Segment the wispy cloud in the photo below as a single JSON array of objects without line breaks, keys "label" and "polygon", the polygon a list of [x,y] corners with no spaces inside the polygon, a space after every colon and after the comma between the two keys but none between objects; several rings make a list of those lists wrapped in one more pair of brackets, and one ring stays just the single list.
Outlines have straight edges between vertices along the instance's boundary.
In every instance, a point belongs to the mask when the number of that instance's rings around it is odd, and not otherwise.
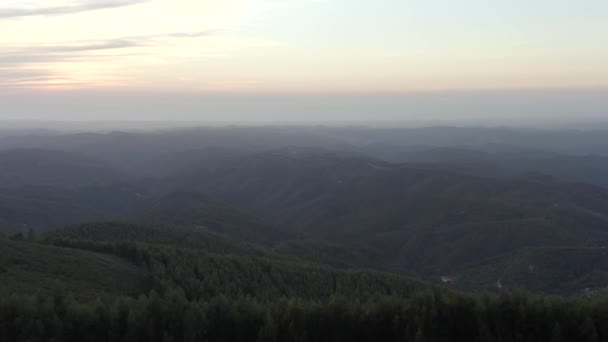
[{"label": "wispy cloud", "polygon": [[0,80],[7,80],[27,79],[38,78],[42,76],[47,76],[50,74],[47,72],[27,70],[5,70],[0,72]]},{"label": "wispy cloud", "polygon": [[70,64],[88,64],[90,69],[94,64],[113,63],[120,64],[120,61],[143,55],[144,51],[132,51],[135,49],[145,47],[152,47],[163,43],[154,39],[178,35],[186,37],[201,37],[201,32],[191,33],[179,33],[163,34],[102,40],[65,42],[60,44],[38,44],[31,46],[13,46],[0,48],[0,87],[14,88],[48,86],[55,87],[62,85],[76,86],[84,83],[77,78],[84,78],[67,75],[63,75],[55,70],[58,66]]},{"label": "wispy cloud", "polygon": [[199,38],[209,36],[217,32],[211,31],[182,32],[131,36],[105,40],[93,40],[69,42],[61,44],[47,44],[43,43],[25,47],[20,46],[6,47],[0,48],[0,61],[5,57],[12,55],[44,54],[76,52],[97,51],[123,49],[129,48],[162,44],[160,40],[168,38]]},{"label": "wispy cloud", "polygon": [[70,52],[93,51],[121,49],[133,47],[141,45],[141,43],[137,41],[129,39],[114,39],[116,40],[111,40],[80,44],[62,45],[53,45],[36,47],[29,49],[32,51],[41,53]]},{"label": "wispy cloud", "polygon": [[211,77],[219,77],[216,71],[202,71],[208,63],[215,63],[222,57],[240,58],[241,50],[274,46],[275,42],[254,37],[244,32],[242,24],[250,21],[259,3],[269,0],[22,0],[0,0],[0,89],[20,87],[38,87],[47,83],[55,87],[61,84],[72,84],[96,86],[160,87],[186,76],[192,79],[191,84],[208,83]]},{"label": "wispy cloud", "polygon": [[47,44],[43,43],[27,46],[16,45],[0,47],[0,63],[16,63],[20,62],[27,63],[48,60],[52,60],[54,56],[59,56],[63,58],[78,58],[87,55],[77,54],[99,51],[99,52],[140,47],[151,47],[165,44],[167,38],[179,38],[183,39],[194,38],[199,38],[209,36],[218,31],[199,31],[195,32],[182,32],[133,36],[104,40],[93,40],[66,42],[59,44]]},{"label": "wispy cloud", "polygon": [[[205,51],[197,49],[185,54],[181,49],[185,46],[195,46],[203,42],[190,43],[186,42],[211,36],[221,31],[213,30],[208,31],[176,32],[121,37],[116,39],[98,40],[70,41],[52,44],[42,43],[29,45],[13,44],[4,47],[0,46],[0,88],[40,87],[47,84],[56,87],[62,84],[69,85],[83,85],[88,82],[92,85],[104,84],[103,79],[107,85],[109,80],[118,81],[127,78],[122,71],[127,66],[132,66],[137,68],[147,65],[177,63],[185,59],[201,58]],[[265,42],[254,42],[250,44],[261,44]]]},{"label": "wispy cloud", "polygon": [[113,1],[98,1],[83,3],[74,3],[69,5],[45,7],[25,8],[0,8],[0,19],[14,18],[38,16],[51,16],[73,14],[84,12],[122,7],[123,7],[146,2],[149,0],[115,0]]}]

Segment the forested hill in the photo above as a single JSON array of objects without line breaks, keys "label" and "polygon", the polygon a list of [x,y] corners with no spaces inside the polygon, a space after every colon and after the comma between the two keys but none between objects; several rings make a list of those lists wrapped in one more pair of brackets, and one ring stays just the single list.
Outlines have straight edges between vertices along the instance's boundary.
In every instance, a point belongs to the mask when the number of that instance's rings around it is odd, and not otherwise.
[{"label": "forested hill", "polygon": [[[608,282],[608,264],[602,261],[603,249],[608,243],[608,190],[591,184],[550,181],[540,178],[493,178],[415,163],[395,164],[348,152],[340,152],[308,147],[288,147],[262,152],[236,151],[232,153],[220,148],[184,152],[189,158],[159,178],[126,178],[97,184],[66,186],[33,185],[0,188],[0,229],[8,233],[58,229],[64,226],[89,222],[120,221],[196,227],[251,244],[259,244],[276,254],[305,259],[341,268],[367,268],[397,273],[439,283],[446,278],[452,279],[451,286],[466,290],[498,291],[502,288],[526,288],[536,292],[568,295],[603,289]],[[577,265],[572,272],[559,271],[571,268],[574,255]]]},{"label": "forested hill", "polygon": [[506,292],[496,297],[462,294],[391,274],[369,271],[343,271],[302,260],[279,257],[220,237],[212,233],[167,227],[110,223],[74,227],[42,237],[26,236],[22,238],[0,239],[4,253],[0,259],[0,341],[58,340],[65,341],[323,341],[399,341],[404,340],[427,341],[517,341],[523,338],[529,341],[603,341],[608,337],[604,322],[608,309],[608,302],[601,300],[545,298]]},{"label": "forested hill", "polygon": [[[605,137],[592,133],[588,138],[572,132],[564,135],[572,139],[550,147],[560,133],[493,129],[471,140],[467,136],[478,129],[436,128],[409,130],[302,128],[221,128],[144,133],[92,133],[3,137],[0,146],[0,312],[0,341],[410,341],[607,341],[608,302],[603,298],[608,292],[608,191],[605,187]],[[445,136],[425,137],[440,132]]]},{"label": "forested hill", "polygon": [[89,158],[78,154],[44,149],[16,149],[14,150],[0,151],[0,187],[19,186],[54,186],[77,187],[85,185],[92,185],[112,182],[125,177],[120,171],[93,158]]},{"label": "forested hill", "polygon": [[[472,277],[483,274],[478,268],[488,269],[488,264],[502,260],[512,260],[531,269],[525,274],[514,270],[518,267],[506,267],[502,273],[492,273],[493,281],[479,279],[478,289],[492,289],[500,281],[506,287],[522,287],[553,293],[570,293],[589,288],[601,288],[608,281],[606,264],[594,261],[608,241],[608,191],[591,185],[545,182],[517,179],[499,180],[436,170],[414,165],[395,165],[357,156],[289,148],[289,149],[269,152],[232,162],[211,170],[202,170],[190,179],[183,178],[183,187],[196,190],[208,197],[261,218],[307,241],[314,240],[344,247],[354,255],[351,260],[366,259],[365,265],[436,280],[443,276],[457,278],[466,275],[467,281],[457,282],[470,289],[475,282]],[[555,272],[555,268],[567,261],[553,253],[525,253],[534,248],[558,248],[581,249],[581,270],[573,273]],[[307,243],[301,252],[322,248],[323,244]],[[338,261],[327,255],[325,262]],[[584,265],[594,265],[592,270]]]}]

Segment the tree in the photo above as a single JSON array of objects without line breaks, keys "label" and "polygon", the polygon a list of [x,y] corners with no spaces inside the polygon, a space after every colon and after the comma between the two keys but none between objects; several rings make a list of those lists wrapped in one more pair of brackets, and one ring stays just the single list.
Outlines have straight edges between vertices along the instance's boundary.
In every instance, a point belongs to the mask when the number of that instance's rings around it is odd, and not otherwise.
[{"label": "tree", "polygon": [[258,334],[257,339],[258,342],[278,342],[278,328],[275,321],[269,314],[266,318],[265,322]]}]

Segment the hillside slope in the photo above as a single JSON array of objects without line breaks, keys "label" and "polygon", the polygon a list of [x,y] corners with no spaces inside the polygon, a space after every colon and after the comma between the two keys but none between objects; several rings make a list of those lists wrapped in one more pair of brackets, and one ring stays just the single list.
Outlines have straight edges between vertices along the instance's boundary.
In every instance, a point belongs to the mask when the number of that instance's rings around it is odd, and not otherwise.
[{"label": "hillside slope", "polygon": [[59,286],[80,295],[87,297],[97,296],[103,293],[115,295],[133,295],[148,290],[147,273],[133,264],[119,257],[105,254],[81,250],[63,248],[37,243],[21,241],[13,241],[0,237],[0,290],[8,290],[12,292],[29,293],[53,291]]},{"label": "hillside slope", "polygon": [[416,290],[432,288],[429,284],[398,275],[374,271],[358,270],[341,270],[297,258],[280,256],[246,244],[193,228],[126,224],[122,223],[103,223],[77,226],[49,233],[46,238],[47,243],[64,248],[84,250],[118,256],[132,262],[150,274],[152,280],[150,284],[161,293],[170,288],[181,288],[189,298],[206,298],[218,295],[234,297],[249,296],[262,299],[274,299],[283,297],[315,299],[326,298],[336,294],[366,296],[389,294],[406,295]]},{"label": "hillside slope", "polygon": [[433,278],[452,273],[473,263],[531,247],[574,246],[601,246],[608,237],[608,191],[588,185],[535,182],[526,180],[496,180],[409,166],[398,166],[354,156],[304,152],[290,149],[261,154],[210,172],[204,171],[185,183],[184,187],[196,189],[210,198],[260,217],[274,225],[285,227],[298,236],[348,246],[353,250],[365,248],[374,251],[376,267]]},{"label": "hillside slope", "polygon": [[15,149],[0,151],[0,187],[11,187],[27,185],[34,186],[76,187],[114,182],[125,177],[122,172],[94,159],[85,157],[75,153],[42,149]]}]

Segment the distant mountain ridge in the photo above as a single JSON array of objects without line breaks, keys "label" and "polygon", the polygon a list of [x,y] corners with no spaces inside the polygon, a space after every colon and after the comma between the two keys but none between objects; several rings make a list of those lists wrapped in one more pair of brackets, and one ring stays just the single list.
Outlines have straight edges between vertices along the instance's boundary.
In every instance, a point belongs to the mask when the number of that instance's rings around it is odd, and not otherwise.
[{"label": "distant mountain ridge", "polygon": [[85,157],[74,153],[37,148],[35,149],[24,149],[0,150],[0,187],[9,187],[28,185],[67,187],[73,188],[86,185],[114,182],[125,177],[120,171],[94,159]]},{"label": "distant mountain ridge", "polygon": [[[545,143],[532,147],[529,141],[549,141],[561,135],[581,139],[580,152],[591,143],[595,152],[605,141],[595,131],[584,137],[578,132],[545,132],[492,129],[435,127],[426,129],[292,128],[215,128],[149,133],[91,133],[2,138],[0,154],[0,233],[57,230],[68,226],[120,221],[118,225],[100,224],[110,235],[120,236],[119,228],[137,235],[143,230],[155,236],[159,229],[174,229],[197,241],[210,241],[221,246],[250,246],[266,256],[303,260],[342,269],[371,269],[408,275],[462,289],[496,291],[501,288],[526,288],[540,292],[567,294],[598,291],[608,283],[608,266],[601,261],[608,239],[608,191],[605,187],[605,156],[561,153],[561,146],[551,151]],[[184,248],[181,241],[169,239],[163,243]],[[186,248],[212,249],[210,243]],[[135,239],[142,243],[153,243],[141,235]],[[237,249],[234,254],[246,254],[246,249]],[[466,135],[479,133],[474,139]]]}]

